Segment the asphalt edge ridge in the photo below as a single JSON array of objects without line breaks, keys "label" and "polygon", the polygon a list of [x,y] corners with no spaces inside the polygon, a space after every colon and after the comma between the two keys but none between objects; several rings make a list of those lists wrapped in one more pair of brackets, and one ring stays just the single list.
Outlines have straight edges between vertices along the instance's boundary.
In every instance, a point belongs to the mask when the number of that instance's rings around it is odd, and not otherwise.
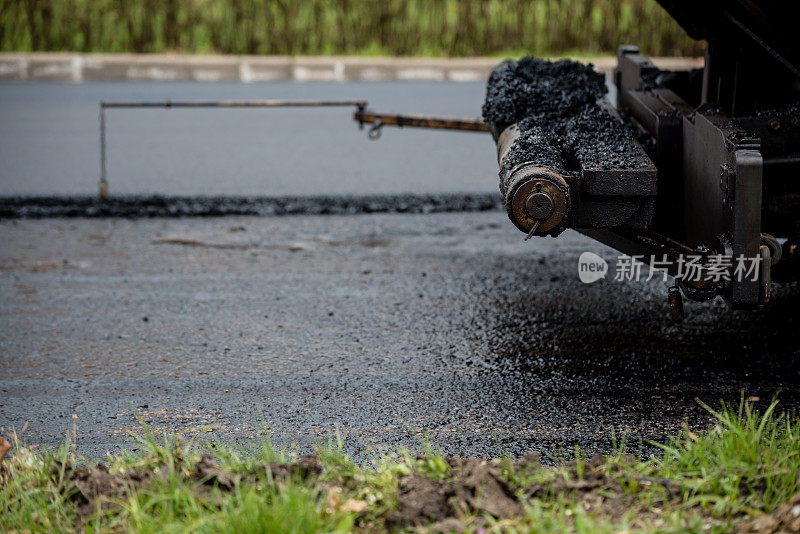
[{"label": "asphalt edge ridge", "polygon": [[0,197],[0,219],[59,218],[100,218],[111,217],[134,218],[175,217],[214,217],[238,215],[271,216],[300,215],[348,215],[378,213],[425,213],[491,211],[501,209],[500,197],[493,193],[473,193],[449,194],[404,194],[398,195],[247,197],[227,196],[205,197],[129,196],[110,197],[104,201],[95,196],[43,197]]}]

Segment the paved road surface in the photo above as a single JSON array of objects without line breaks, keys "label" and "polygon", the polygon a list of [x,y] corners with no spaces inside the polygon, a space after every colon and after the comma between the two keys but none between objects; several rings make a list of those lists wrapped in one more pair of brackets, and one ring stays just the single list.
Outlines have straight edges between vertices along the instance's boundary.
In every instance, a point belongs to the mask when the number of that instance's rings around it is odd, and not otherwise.
[{"label": "paved road surface", "polygon": [[422,432],[449,453],[518,455],[532,448],[550,454],[576,443],[595,451],[608,449],[611,429],[631,431],[633,443],[677,430],[685,416],[693,426],[707,420],[694,399],[738,401],[741,392],[767,399],[780,389],[783,408],[800,407],[797,286],[776,286],[773,303],[763,311],[731,313],[719,302],[687,305],[689,317],[680,327],[667,320],[664,288],[660,282],[581,284],[576,275],[577,256],[586,249],[614,259],[614,252],[574,233],[524,243],[501,212],[402,215],[309,216],[131,220],[16,220],[0,222],[0,426],[19,428],[28,423],[24,439],[53,446],[78,414],[79,450],[94,455],[125,444],[125,431],[136,427],[134,412],[158,430],[173,430],[246,442],[264,427],[281,443],[305,447],[339,427],[353,453],[372,443],[415,447]]},{"label": "paved road surface", "polygon": [[[371,142],[352,120],[352,109],[233,109],[109,110],[108,115],[108,168],[112,194],[222,195],[284,196],[289,195],[427,193],[496,191],[496,162],[491,138],[486,134],[472,133],[386,129],[380,142]],[[478,118],[484,95],[484,83],[416,82],[356,83],[146,83],[5,83],[0,83],[0,195],[95,195],[99,171],[98,102],[104,100],[315,99],[367,99],[375,111],[434,114]]]},{"label": "paved road surface", "polygon": [[[338,427],[354,453],[370,443],[415,446],[424,432],[447,453],[517,455],[533,448],[550,454],[576,443],[595,451],[608,449],[611,428],[632,432],[633,443],[677,430],[684,418],[700,426],[707,418],[694,399],[738,401],[741,392],[767,399],[779,389],[784,408],[800,407],[797,286],[776,286],[772,305],[755,313],[731,312],[721,303],[690,304],[688,321],[678,327],[667,320],[664,288],[660,282],[582,284],[576,277],[577,256],[587,249],[613,259],[614,252],[575,233],[524,243],[501,211],[441,214],[253,217],[194,219],[60,219],[0,220],[0,428],[26,428],[24,440],[55,446],[77,413],[81,451],[92,456],[124,445],[137,413],[154,428],[247,442],[265,428],[280,442],[306,448]],[[496,170],[490,138],[479,134],[387,130],[379,143],[368,142],[344,110],[110,111],[109,160],[112,194],[285,195],[496,192]],[[97,180],[97,102],[102,99],[366,98],[379,110],[477,116],[483,95],[483,84],[414,83],[338,84],[5,84],[0,86],[0,195],[94,194]]]}]

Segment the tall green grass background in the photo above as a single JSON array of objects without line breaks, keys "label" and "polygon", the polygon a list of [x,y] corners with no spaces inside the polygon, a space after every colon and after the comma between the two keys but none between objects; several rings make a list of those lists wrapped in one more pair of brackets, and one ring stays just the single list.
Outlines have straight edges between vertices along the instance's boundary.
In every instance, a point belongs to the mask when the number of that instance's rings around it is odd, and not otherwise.
[{"label": "tall green grass background", "polygon": [[247,54],[328,55],[347,54],[403,56],[475,56],[531,53],[537,55],[600,54],[613,53],[620,43],[636,43],[648,55],[696,55],[702,53],[702,44],[690,40],[655,0],[287,0],[0,0],[0,51],[153,52]]}]

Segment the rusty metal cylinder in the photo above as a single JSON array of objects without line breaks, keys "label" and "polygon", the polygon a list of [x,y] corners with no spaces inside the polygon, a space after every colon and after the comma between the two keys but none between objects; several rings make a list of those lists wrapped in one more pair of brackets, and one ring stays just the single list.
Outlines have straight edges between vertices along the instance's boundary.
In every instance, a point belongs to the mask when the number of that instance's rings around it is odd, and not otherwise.
[{"label": "rusty metal cylinder", "polygon": [[[516,124],[512,124],[503,130],[497,138],[498,162],[501,168],[500,187],[505,208],[511,221],[522,231],[531,235],[557,235],[565,229],[571,203],[569,188],[563,174],[547,165],[533,161],[527,161],[519,146],[515,144],[522,133]],[[561,155],[555,152],[542,159],[555,162]],[[546,146],[539,149],[546,150]]]}]

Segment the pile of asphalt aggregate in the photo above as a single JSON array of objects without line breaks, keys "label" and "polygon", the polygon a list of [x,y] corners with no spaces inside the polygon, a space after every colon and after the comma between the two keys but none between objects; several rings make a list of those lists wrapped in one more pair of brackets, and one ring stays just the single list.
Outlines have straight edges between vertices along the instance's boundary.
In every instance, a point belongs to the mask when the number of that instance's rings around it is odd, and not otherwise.
[{"label": "pile of asphalt aggregate", "polygon": [[528,117],[538,117],[542,120],[552,120],[571,116],[607,93],[604,74],[596,72],[591,64],[586,65],[567,60],[552,62],[527,56],[517,61],[507,61],[493,71],[488,81],[486,98],[482,111],[485,120],[505,127]]},{"label": "pile of asphalt aggregate", "polygon": [[567,120],[564,130],[564,147],[581,165],[583,169],[639,168],[648,166],[650,162],[636,142],[636,133],[632,128],[621,122],[602,107],[595,103],[585,107],[576,115]]},{"label": "pile of asphalt aggregate", "polygon": [[599,101],[607,92],[604,76],[591,66],[565,60],[553,62],[525,56],[517,62],[507,61],[493,71],[488,83],[486,98],[482,111],[484,118],[498,133],[515,122],[522,133],[511,147],[500,170],[501,179],[518,164],[529,161],[560,173],[577,173],[586,168],[598,169],[637,168],[648,166],[649,160],[636,142],[635,132],[612,115]]},{"label": "pile of asphalt aggregate", "polygon": [[210,217],[240,215],[344,215],[374,213],[422,213],[488,211],[501,208],[493,194],[439,194],[419,195],[413,194],[357,196],[273,197],[172,197],[150,196],[122,196],[101,200],[95,196],[67,197],[0,197],[0,219],[67,217],[103,218],[108,217]]}]

